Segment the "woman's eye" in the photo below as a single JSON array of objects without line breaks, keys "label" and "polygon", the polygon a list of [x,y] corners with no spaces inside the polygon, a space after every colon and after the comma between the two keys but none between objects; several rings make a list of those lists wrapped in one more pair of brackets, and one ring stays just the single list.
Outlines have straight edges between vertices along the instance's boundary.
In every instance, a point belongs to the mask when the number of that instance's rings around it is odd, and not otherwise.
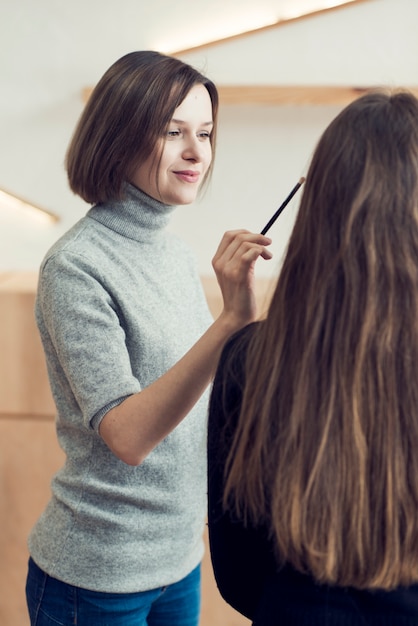
[{"label": "woman's eye", "polygon": [[170,138],[175,138],[180,136],[181,135],[181,131],[178,129],[167,130],[167,136]]},{"label": "woman's eye", "polygon": [[[177,129],[170,129],[167,131],[167,135],[166,135],[168,139],[173,139],[180,138],[186,135],[184,133],[183,129],[179,129],[175,128]],[[196,135],[200,141],[201,140],[205,141],[209,139],[211,134],[210,131],[203,130],[205,131],[200,131],[196,133]]]}]

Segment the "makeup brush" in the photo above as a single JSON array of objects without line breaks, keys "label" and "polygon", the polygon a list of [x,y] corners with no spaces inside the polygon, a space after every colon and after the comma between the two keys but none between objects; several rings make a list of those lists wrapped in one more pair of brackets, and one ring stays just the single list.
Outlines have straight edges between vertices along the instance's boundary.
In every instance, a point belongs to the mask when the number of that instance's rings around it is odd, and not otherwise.
[{"label": "makeup brush", "polygon": [[264,227],[261,232],[262,235],[265,235],[270,228],[293,197],[297,191],[301,186],[305,180],[305,178],[301,177],[298,182],[291,191],[287,197],[268,222]]}]

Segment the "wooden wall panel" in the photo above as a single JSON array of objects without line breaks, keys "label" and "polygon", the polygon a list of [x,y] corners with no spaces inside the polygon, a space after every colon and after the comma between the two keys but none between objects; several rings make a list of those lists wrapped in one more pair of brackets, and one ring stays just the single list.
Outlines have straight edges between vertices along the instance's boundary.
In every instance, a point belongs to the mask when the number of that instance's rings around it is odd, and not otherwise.
[{"label": "wooden wall panel", "polygon": [[0,413],[4,414],[45,416],[54,414],[54,406],[49,389],[45,363],[41,344],[35,324],[34,313],[34,303],[37,280],[37,274],[30,272],[3,274],[0,283]]},{"label": "wooden wall panel", "polygon": [[0,416],[0,556],[0,625],[5,626],[29,626],[24,589],[26,576],[28,553],[26,543],[28,534],[35,521],[43,509],[49,497],[49,486],[52,475],[62,465],[63,455],[57,443],[53,418],[45,419]]}]

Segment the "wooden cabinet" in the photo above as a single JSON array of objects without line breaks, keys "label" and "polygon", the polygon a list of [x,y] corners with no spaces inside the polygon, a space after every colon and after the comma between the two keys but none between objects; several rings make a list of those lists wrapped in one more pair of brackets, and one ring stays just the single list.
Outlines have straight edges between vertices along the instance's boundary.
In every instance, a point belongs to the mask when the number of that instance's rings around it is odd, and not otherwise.
[{"label": "wooden cabinet", "polygon": [[0,420],[0,512],[1,522],[0,545],[1,562],[0,571],[0,625],[5,626],[28,626],[29,622],[27,615],[24,589],[26,575],[28,554],[26,544],[26,539],[33,524],[49,498],[49,485],[51,477],[61,464],[63,455],[56,442],[53,419],[39,419],[35,417],[25,417],[15,416],[5,417],[1,415]]},{"label": "wooden cabinet", "polygon": [[[26,577],[28,555],[26,541],[30,530],[49,498],[51,476],[63,463],[63,454],[56,441],[54,421],[55,408],[50,394],[43,352],[35,324],[33,312],[37,277],[32,273],[0,273],[0,529],[0,590],[0,625],[5,626],[28,626],[24,586]],[[207,548],[202,571],[202,611],[201,626],[244,626],[250,623],[225,603],[218,592],[212,570]],[[215,316],[222,306],[219,291],[215,279],[204,277],[203,282],[210,306]],[[264,302],[267,284],[261,281],[258,287],[259,302]]]},{"label": "wooden cabinet", "polygon": [[41,345],[35,325],[33,312],[36,283],[36,275],[30,273],[0,274],[0,516],[1,520],[0,545],[0,624],[7,626],[28,626],[24,591],[28,554],[26,544],[27,534],[49,498],[49,484],[52,475],[62,463],[63,454],[56,442],[54,424],[54,406],[50,395]]}]

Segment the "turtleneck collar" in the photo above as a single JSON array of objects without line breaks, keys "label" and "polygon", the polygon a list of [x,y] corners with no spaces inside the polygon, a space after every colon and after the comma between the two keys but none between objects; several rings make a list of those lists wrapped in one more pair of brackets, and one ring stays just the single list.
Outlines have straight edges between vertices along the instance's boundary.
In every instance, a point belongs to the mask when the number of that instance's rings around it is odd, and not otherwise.
[{"label": "turtleneck collar", "polygon": [[126,237],[139,241],[155,237],[168,224],[171,214],[176,207],[159,202],[131,184],[127,182],[124,186],[124,195],[122,200],[115,200],[95,205],[88,211],[87,216],[99,222],[114,231]]}]

